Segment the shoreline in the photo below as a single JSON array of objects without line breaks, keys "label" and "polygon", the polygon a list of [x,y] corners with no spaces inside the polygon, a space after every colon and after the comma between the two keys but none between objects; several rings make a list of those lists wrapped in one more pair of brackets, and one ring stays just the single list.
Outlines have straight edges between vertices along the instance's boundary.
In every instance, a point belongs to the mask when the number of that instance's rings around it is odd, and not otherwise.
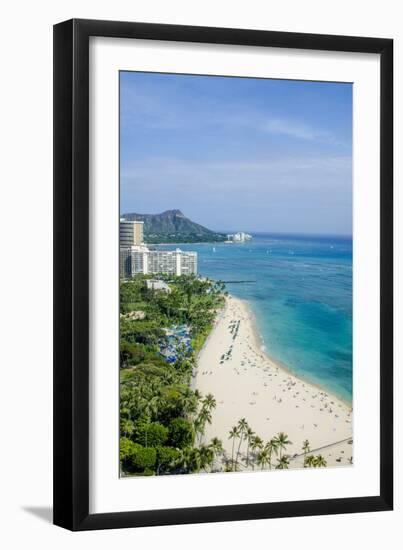
[{"label": "shoreline", "polygon": [[325,448],[324,455],[329,466],[346,466],[352,462],[352,407],[330,392],[299,377],[269,355],[262,347],[264,343],[257,328],[254,315],[248,302],[229,295],[224,307],[218,314],[213,327],[197,357],[197,369],[193,385],[203,394],[212,393],[218,403],[213,413],[212,424],[206,427],[205,443],[213,437],[221,438],[227,459],[232,450],[228,434],[232,426],[236,425],[240,418],[244,417],[255,432],[266,441],[279,432],[286,432],[292,442],[286,453],[292,456],[290,468],[303,467],[301,451],[303,441],[308,438],[312,449]]},{"label": "shoreline", "polygon": [[332,396],[339,401],[340,401],[347,407],[353,410],[353,403],[334,393],[323,386],[320,383],[311,381],[305,378],[298,373],[294,371],[286,364],[270,355],[269,355],[264,339],[259,330],[257,324],[257,320],[252,308],[248,301],[231,295],[233,299],[241,301],[247,309],[251,317],[251,323],[255,338],[257,347],[263,355],[265,355],[268,361],[276,365],[287,374],[299,379],[300,380],[305,383],[315,387],[320,391],[324,392]]}]

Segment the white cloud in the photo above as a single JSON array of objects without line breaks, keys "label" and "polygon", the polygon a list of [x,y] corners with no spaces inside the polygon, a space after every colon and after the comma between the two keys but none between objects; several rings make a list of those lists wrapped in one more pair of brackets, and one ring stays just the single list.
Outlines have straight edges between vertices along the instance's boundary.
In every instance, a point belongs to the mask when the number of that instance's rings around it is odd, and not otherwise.
[{"label": "white cloud", "polygon": [[240,215],[244,219],[246,229],[334,233],[348,233],[351,228],[351,156],[288,156],[279,157],[214,161],[208,161],[163,157],[156,157],[134,162],[121,175],[121,202],[122,212],[133,211],[155,213],[171,208],[179,208],[192,219],[217,230],[232,229]]},{"label": "white cloud", "polygon": [[306,124],[291,120],[281,119],[271,119],[263,125],[263,130],[269,133],[274,134],[286,135],[287,136],[299,139],[312,141],[319,139],[327,139],[331,138],[331,133],[316,129]]},{"label": "white cloud", "polygon": [[[351,173],[351,156],[304,156],[286,156],[251,160],[247,159],[214,161],[196,161],[178,158],[154,157],[132,162],[129,168],[122,171],[121,176],[124,181],[142,180],[155,181],[174,177],[176,184],[182,181],[192,187],[195,177],[205,179],[208,184],[214,187],[221,186],[227,181],[233,186],[238,180],[242,185],[246,177],[251,181],[259,181],[263,177],[271,176],[276,177],[283,176],[289,178],[291,182],[296,182],[303,177],[316,177],[347,175]],[[325,178],[322,182],[331,181]]]}]

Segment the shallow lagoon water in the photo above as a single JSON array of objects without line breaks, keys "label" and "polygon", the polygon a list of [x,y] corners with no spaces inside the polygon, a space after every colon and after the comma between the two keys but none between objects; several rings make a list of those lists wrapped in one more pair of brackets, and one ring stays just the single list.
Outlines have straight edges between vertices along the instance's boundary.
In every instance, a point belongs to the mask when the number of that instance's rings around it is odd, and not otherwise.
[{"label": "shallow lagoon water", "polygon": [[352,238],[255,234],[252,241],[238,244],[213,243],[163,246],[170,249],[179,247],[184,250],[194,250],[198,252],[198,270],[200,275],[227,281],[252,281],[239,283],[227,283],[228,291],[235,296],[248,301],[256,318],[257,328],[269,355],[282,363],[296,375],[318,385],[351,403],[352,397]]}]

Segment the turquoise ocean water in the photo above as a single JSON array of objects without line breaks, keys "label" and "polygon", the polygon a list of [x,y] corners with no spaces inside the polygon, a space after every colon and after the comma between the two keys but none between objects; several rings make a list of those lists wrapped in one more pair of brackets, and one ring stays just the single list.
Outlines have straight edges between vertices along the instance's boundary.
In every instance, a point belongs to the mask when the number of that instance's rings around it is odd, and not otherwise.
[{"label": "turquoise ocean water", "polygon": [[[254,282],[227,284],[228,291],[235,296],[248,301],[256,318],[257,326],[268,354],[282,363],[298,376],[318,385],[351,403],[352,397],[352,238],[255,234],[252,241],[240,244],[202,244],[176,245],[185,250],[194,250],[198,252],[198,270],[200,275],[226,281],[245,280]],[[172,249],[176,246],[163,246]]]}]

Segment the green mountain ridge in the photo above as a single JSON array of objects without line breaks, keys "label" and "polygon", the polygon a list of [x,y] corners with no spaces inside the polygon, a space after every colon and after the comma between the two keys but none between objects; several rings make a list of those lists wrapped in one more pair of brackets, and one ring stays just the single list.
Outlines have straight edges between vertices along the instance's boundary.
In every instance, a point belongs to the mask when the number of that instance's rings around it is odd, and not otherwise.
[{"label": "green mountain ridge", "polygon": [[123,219],[134,221],[144,221],[144,241],[151,244],[166,243],[218,242],[226,241],[226,235],[215,232],[199,224],[192,221],[188,218],[177,208],[172,210],[168,210],[158,214],[150,214],[128,213],[122,215]]}]

